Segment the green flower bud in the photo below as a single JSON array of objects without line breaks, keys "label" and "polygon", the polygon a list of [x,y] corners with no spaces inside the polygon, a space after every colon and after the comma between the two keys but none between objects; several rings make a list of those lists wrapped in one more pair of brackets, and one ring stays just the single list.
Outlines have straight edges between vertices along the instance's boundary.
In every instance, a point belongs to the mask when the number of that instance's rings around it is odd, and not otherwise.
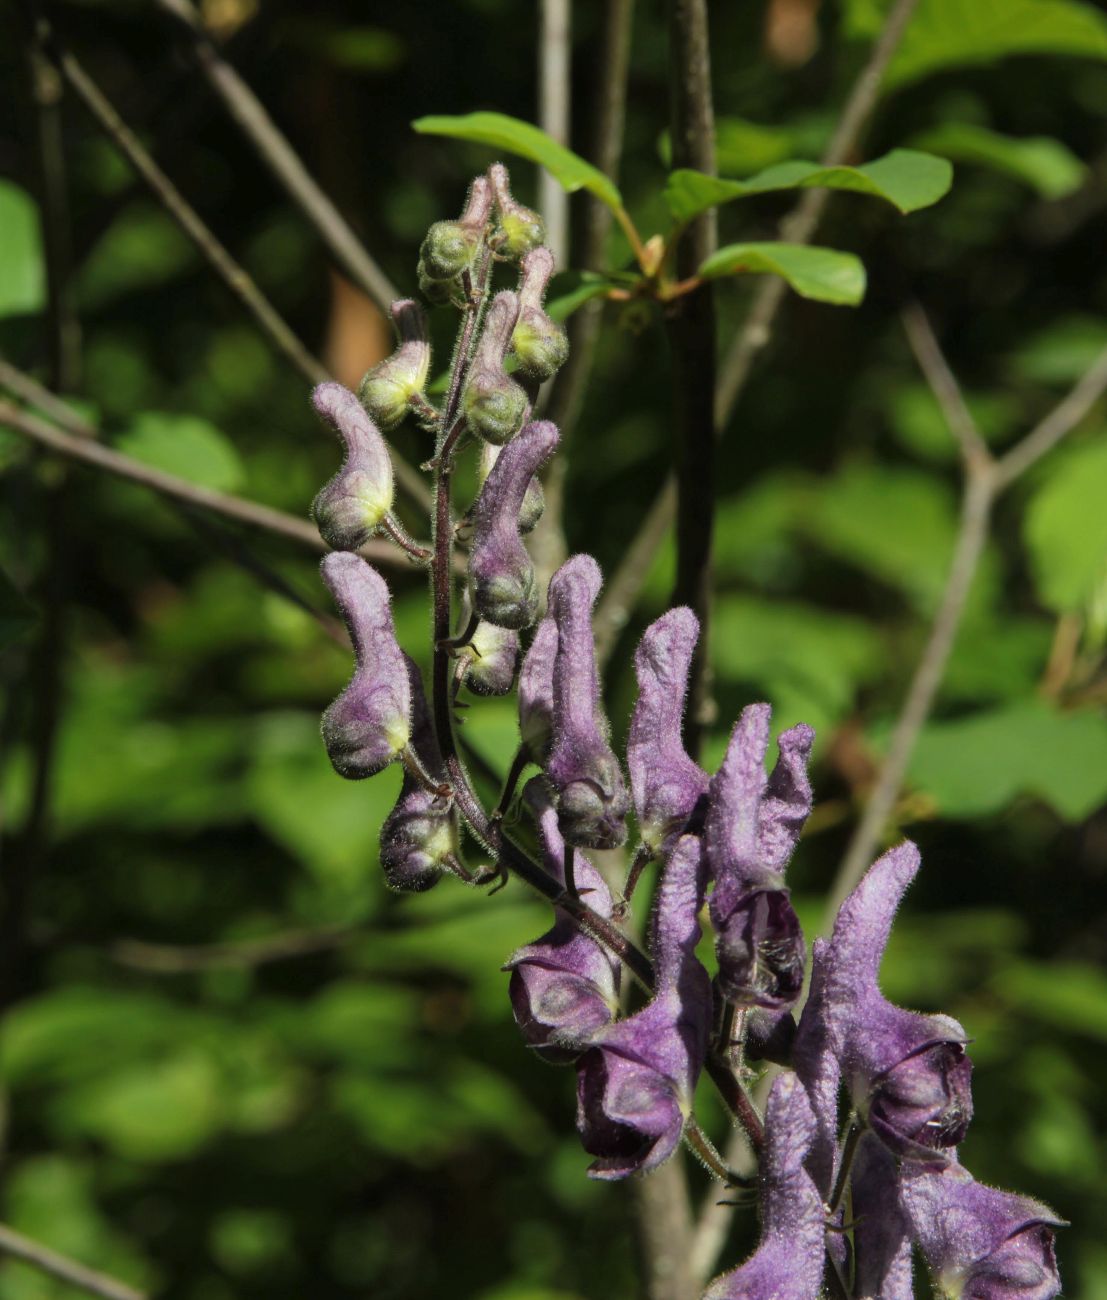
[{"label": "green flower bud", "polygon": [[417,269],[418,285],[421,294],[431,305],[440,306],[451,302],[451,286],[449,281],[441,281],[432,279],[426,272],[424,264],[420,259]]},{"label": "green flower bud", "polygon": [[540,382],[549,379],[564,363],[568,356],[569,346],[566,331],[543,310],[543,302],[547,286],[554,269],[553,253],[543,245],[527,252],[522,261],[522,277],[518,292],[520,311],[511,342],[521,372],[529,378]]},{"label": "green flower bud", "polygon": [[454,279],[470,266],[480,244],[492,207],[492,195],[489,181],[484,176],[474,179],[462,217],[456,221],[439,221],[431,226],[423,242],[420,253],[421,273],[431,281],[448,281]]},{"label": "green flower bud", "polygon": [[502,164],[496,163],[489,169],[489,176],[495,196],[497,212],[496,242],[500,252],[511,260],[519,260],[528,252],[542,244],[545,239],[545,225],[540,215],[516,201],[510,193],[508,172]]},{"label": "green flower bud", "polygon": [[421,307],[411,299],[392,303],[391,312],[400,344],[393,354],[373,368],[363,377],[358,396],[367,412],[383,431],[393,431],[407,415],[412,395],[423,391],[429,370],[431,353],[425,315]]},{"label": "green flower bud", "polygon": [[462,395],[461,408],[470,430],[484,441],[502,445],[510,441],[523,425],[529,410],[529,401],[523,388],[506,373],[503,363],[518,314],[518,300],[514,292],[504,291],[496,295],[487,313],[484,331],[477,347],[469,377]]}]

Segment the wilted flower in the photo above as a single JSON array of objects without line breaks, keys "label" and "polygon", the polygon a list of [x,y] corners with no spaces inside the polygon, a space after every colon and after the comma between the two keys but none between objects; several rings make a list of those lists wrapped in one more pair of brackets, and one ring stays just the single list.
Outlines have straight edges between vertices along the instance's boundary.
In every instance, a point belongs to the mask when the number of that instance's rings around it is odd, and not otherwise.
[{"label": "wilted flower", "polygon": [[335,769],[345,777],[356,779],[374,775],[399,756],[411,737],[411,687],[405,657],[396,640],[387,584],[365,560],[350,551],[334,551],[323,559],[322,575],[349,630],[356,658],[355,672],[347,688],[324,713],[322,727],[328,754]]},{"label": "wilted flower", "polygon": [[803,1165],[816,1125],[804,1089],[794,1074],[783,1074],[774,1081],[766,1108],[765,1143],[759,1178],[761,1198],[761,1242],[752,1256],[740,1267],[716,1279],[705,1293],[704,1300],[812,1300],[820,1294],[825,1262],[825,1213],[819,1192]]},{"label": "wilted flower", "polygon": [[489,176],[494,193],[497,213],[497,228],[494,238],[501,255],[516,261],[545,241],[545,225],[540,215],[515,200],[511,194],[507,169],[502,164],[496,163],[489,168]]},{"label": "wilted flower", "polygon": [[760,703],[745,708],[734,729],[722,767],[711,781],[705,825],[705,841],[711,873],[715,881],[710,906],[719,964],[719,984],[724,994],[738,1005],[781,1009],[795,1002],[802,988],[805,954],[803,935],[782,876],[811,808],[812,794],[805,767],[815,733],[802,723],[778,737],[779,758],[770,777],[765,774],[764,761],[769,742],[770,706]]},{"label": "wilted flower", "polygon": [[519,535],[518,518],[528,486],[536,472],[552,455],[559,438],[556,426],[546,420],[529,423],[502,453],[486,479],[473,509],[473,542],[468,566],[473,605],[482,618],[500,627],[519,629],[533,622],[539,604],[533,563]]},{"label": "wilted flower", "polygon": [[558,634],[553,676],[553,739],[545,772],[557,796],[561,831],[569,844],[603,849],[620,846],[626,838],[627,795],[620,766],[607,740],[607,720],[602,711],[591,620],[592,608],[603,580],[598,566],[591,556],[577,554],[565,562],[554,575],[549,585],[549,606]]},{"label": "wilted flower", "polygon": [[1051,1300],[1061,1289],[1054,1249],[1055,1229],[1066,1225],[1051,1209],[1035,1200],[979,1184],[961,1165],[954,1163],[940,1172],[904,1169],[901,1197],[915,1236],[942,1295],[955,1300]]},{"label": "wilted flower", "polygon": [[666,863],[658,892],[651,945],[656,975],[656,991],[651,1001],[639,1012],[602,1030],[578,1062],[578,1126],[585,1149],[597,1158],[588,1171],[593,1177],[613,1180],[663,1163],[677,1147],[691,1111],[693,1094],[706,1055],[711,1021],[711,979],[693,952],[700,935],[698,916],[704,898],[705,874],[701,841],[690,834],[677,840]]},{"label": "wilted flower", "polygon": [[513,292],[504,291],[497,294],[487,312],[483,330],[462,395],[461,408],[470,430],[483,440],[501,445],[510,441],[523,425],[530,405],[526,392],[504,369],[504,361],[518,314],[518,298]]},{"label": "wilted flower", "polygon": [[428,376],[431,354],[426,318],[422,308],[412,300],[402,300],[393,303],[390,310],[397,333],[399,345],[391,355],[367,372],[360,385],[359,399],[369,414],[385,432],[395,429],[407,415],[412,397],[422,392]]},{"label": "wilted flower", "polygon": [[[554,927],[535,942],[518,950],[503,967],[511,972],[509,991],[516,1021],[529,1045],[552,1064],[572,1062],[602,1028],[611,1022],[618,1009],[620,965],[596,940],[583,933],[567,913],[557,909]],[[544,783],[537,777],[524,788],[523,798],[535,816],[546,869],[564,886],[565,845],[557,825],[557,814]],[[603,877],[583,855],[574,854],[574,882],[590,908],[605,918],[611,915],[612,899]]]},{"label": "wilted flower", "polygon": [[518,291],[520,310],[512,336],[511,345],[522,373],[538,382],[547,380],[564,364],[568,356],[569,346],[566,331],[545,312],[543,305],[546,289],[554,270],[554,258],[550,248],[539,246],[526,253],[522,261],[522,276]]},{"label": "wilted flower", "polygon": [[337,432],[347,451],[341,470],[318,492],[310,511],[324,541],[333,550],[356,551],[373,535],[393,505],[393,473],[390,457],[382,436],[353,393],[338,383],[328,382],[317,386],[312,393],[313,405],[322,418]]}]

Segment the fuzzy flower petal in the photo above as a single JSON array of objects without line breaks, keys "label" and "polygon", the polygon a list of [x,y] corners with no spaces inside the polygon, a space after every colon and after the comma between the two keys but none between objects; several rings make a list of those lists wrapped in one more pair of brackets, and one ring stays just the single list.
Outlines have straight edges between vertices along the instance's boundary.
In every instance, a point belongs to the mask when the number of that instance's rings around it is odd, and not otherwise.
[{"label": "fuzzy flower petal", "polygon": [[700,627],[694,612],[684,606],[671,610],[648,627],[636,651],[635,666],[639,691],[628,734],[627,759],[635,805],[643,841],[656,852],[670,835],[681,831],[707,793],[709,778],[685,752],[681,732],[691,662]]},{"label": "fuzzy flower petal", "polygon": [[1055,1230],[1066,1223],[1040,1202],[980,1184],[959,1164],[954,1163],[940,1172],[904,1169],[901,1197],[918,1244],[943,1294],[965,1300],[1051,1300],[1061,1289],[1054,1249]]},{"label": "fuzzy flower petal", "polygon": [[554,667],[559,641],[557,626],[552,616],[548,615],[538,623],[530,646],[524,656],[519,676],[518,702],[520,733],[533,761],[542,766],[547,760],[552,742],[554,703]]},{"label": "fuzzy flower petal", "polygon": [[[582,932],[569,915],[558,910],[553,928],[535,942],[518,950],[503,967],[511,972],[509,992],[517,1024],[528,1044],[550,1063],[570,1063],[615,1016],[618,1006],[620,964],[595,940]],[[536,818],[546,869],[564,885],[564,860],[566,847],[557,826],[557,814],[543,780],[530,781],[522,795]],[[592,910],[605,917],[611,916],[612,899],[605,881],[592,864],[578,852],[574,859],[574,882]]]},{"label": "fuzzy flower petal", "polygon": [[815,1122],[807,1096],[796,1075],[784,1074],[775,1080],[766,1110],[766,1146],[760,1175],[762,1231],[759,1247],[745,1264],[713,1281],[703,1300],[812,1300],[820,1294],[825,1262],[825,1213],[819,1193],[803,1163],[815,1133]]},{"label": "fuzzy flower petal", "polygon": [[911,1228],[900,1202],[899,1172],[896,1160],[873,1134],[864,1134],[860,1140],[851,1172],[852,1214],[855,1223],[854,1244],[856,1264],[854,1294],[858,1300],[913,1300]]},{"label": "fuzzy flower petal", "polygon": [[321,565],[323,577],[349,630],[357,662],[351,682],[324,714],[322,728],[330,760],[338,773],[353,780],[374,775],[399,756],[411,737],[411,686],[405,657],[396,639],[387,584],[367,562],[352,552],[336,551],[326,556]]},{"label": "fuzzy flower petal", "polygon": [[311,400],[319,415],[339,436],[345,447],[346,455],[341,469],[320,491],[312,504],[311,513],[326,544],[335,550],[356,551],[372,536],[392,506],[394,491],[391,459],[381,434],[354,394],[338,383],[330,382],[316,386]]},{"label": "fuzzy flower petal", "polygon": [[712,1015],[710,979],[693,952],[701,933],[697,916],[704,899],[705,871],[699,838],[685,835],[677,841],[664,868],[654,920],[652,949],[657,979],[655,996],[640,1012],[603,1030],[578,1062],[578,1126],[585,1149],[597,1157],[588,1173],[599,1179],[618,1179],[638,1171],[652,1169],[668,1158],[678,1145],[691,1110],[693,1093],[706,1055]]},{"label": "fuzzy flower petal", "polygon": [[390,356],[371,369],[363,378],[359,390],[360,401],[382,430],[390,432],[399,426],[407,415],[412,397],[423,391],[429,371],[431,351],[427,321],[422,307],[411,299],[392,303],[390,310],[398,337],[398,346]]},{"label": "fuzzy flower petal", "polygon": [[598,566],[592,556],[576,555],[567,560],[551,578],[548,604],[558,632],[553,681],[553,741],[545,771],[558,799],[560,827],[567,841],[578,846],[604,849],[617,847],[624,843],[629,802],[620,766],[608,742],[608,725],[602,710],[591,622],[592,608],[603,580]]}]

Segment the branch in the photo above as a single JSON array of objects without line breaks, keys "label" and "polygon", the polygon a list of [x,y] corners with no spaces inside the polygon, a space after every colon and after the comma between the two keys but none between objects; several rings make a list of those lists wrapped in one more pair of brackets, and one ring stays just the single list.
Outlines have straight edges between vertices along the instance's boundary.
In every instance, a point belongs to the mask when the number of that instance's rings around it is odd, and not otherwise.
[{"label": "branch", "polygon": [[[959,626],[971,583],[988,538],[992,506],[999,495],[1071,431],[1107,389],[1107,353],[1106,349],[1074,387],[1038,425],[1001,458],[994,458],[982,442],[964,442],[966,427],[950,432],[965,450],[965,476],[961,523],[946,584],[923,651],[912,678],[882,766],[864,812],[852,836],[832,888],[823,921],[823,932],[829,932],[839,907],[865,872],[896,804],[919,733],[929,718]],[[956,381],[920,308],[915,310],[908,328],[913,347],[921,343],[920,362],[937,398],[955,421],[971,420]]]},{"label": "branch", "polygon": [[341,947],[365,932],[360,928],[335,926],[311,930],[293,931],[252,940],[192,945],[171,945],[123,938],[110,946],[109,955],[119,965],[158,974],[177,974],[219,969],[241,969],[327,952]]},{"label": "branch", "polygon": [[[851,91],[830,144],[821,161],[830,166],[847,159],[857,145],[875,107],[878,90],[885,71],[900,42],[918,0],[895,0],[885,25]],[[729,422],[757,354],[769,341],[787,288],[782,280],[766,276],[755,290],[753,302],[743,328],[723,364],[715,398],[715,425],[721,436]],[[676,514],[676,495],[669,480],[656,497],[637,536],[628,547],[624,563],[613,576],[608,591],[619,593],[619,600],[610,604],[606,613],[623,616],[633,606],[641,581]],[[814,189],[805,191],[792,213],[781,225],[781,237],[796,243],[810,243],[831,191]],[[602,624],[597,634],[606,640],[615,636],[618,630]]]},{"label": "branch", "polygon": [[105,1300],[149,1300],[145,1294],[106,1274],[92,1269],[33,1240],[0,1223],[0,1251],[5,1253],[50,1275]]},{"label": "branch", "polygon": [[[539,126],[561,145],[569,145],[571,78],[571,0],[541,0],[538,68],[539,78]],[[557,180],[544,168],[539,168],[538,206],[546,225],[546,243],[551,249],[558,265],[568,265],[569,229],[568,194]]]},{"label": "branch", "polygon": [[220,55],[203,28],[202,22],[190,0],[154,0],[161,9],[179,22],[191,37],[194,55],[203,75],[267,167],[320,236],[336,262],[387,316],[391,302],[400,296],[335,206],[319,186],[247,83]]},{"label": "branch", "polygon": [[918,304],[913,304],[901,314],[903,327],[918,364],[942,410],[949,431],[954,438],[966,463],[991,460],[990,453],[967,406],[962,392],[941,350],[925,313]]}]

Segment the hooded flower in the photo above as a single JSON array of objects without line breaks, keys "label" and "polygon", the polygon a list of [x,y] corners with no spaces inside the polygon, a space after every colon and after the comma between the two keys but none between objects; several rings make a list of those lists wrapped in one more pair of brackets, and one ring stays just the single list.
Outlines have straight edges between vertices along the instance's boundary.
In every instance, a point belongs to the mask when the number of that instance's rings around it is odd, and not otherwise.
[{"label": "hooded flower", "polygon": [[523,660],[519,677],[518,703],[520,731],[522,740],[534,762],[542,767],[547,760],[552,742],[554,665],[559,642],[557,626],[552,616],[548,614],[539,623]]},{"label": "hooded flower", "polygon": [[911,1228],[900,1201],[899,1172],[896,1160],[882,1143],[870,1132],[860,1138],[851,1172],[851,1205],[854,1230],[855,1277],[854,1296],[859,1300],[913,1300]]},{"label": "hooded flower", "polygon": [[382,436],[353,393],[336,382],[317,385],[312,394],[312,402],[317,412],[342,440],[347,452],[341,470],[318,492],[310,512],[325,543],[336,551],[356,551],[371,537],[392,507],[394,490],[392,464]]},{"label": "hooded flower", "polygon": [[429,371],[431,352],[426,316],[421,306],[412,300],[402,300],[392,303],[390,310],[397,333],[399,346],[391,355],[369,371],[362,380],[359,392],[361,402],[373,420],[387,433],[400,425],[408,412],[411,398],[423,390]]},{"label": "hooded flower", "polygon": [[957,1300],[1051,1300],[1061,1288],[1054,1250],[1055,1229],[1066,1225],[1046,1205],[978,1183],[961,1165],[954,1163],[940,1172],[904,1168],[901,1198],[916,1238],[942,1296]]},{"label": "hooded flower", "polygon": [[[525,535],[533,531],[542,516],[545,506],[544,492],[539,477],[533,476],[527,486],[517,520],[519,534]],[[481,488],[501,454],[503,449],[495,444],[486,442],[481,445],[478,463],[478,479]]]},{"label": "hooded flower", "polygon": [[518,520],[525,494],[535,472],[551,457],[560,437],[555,425],[546,420],[528,424],[500,455],[484,483],[473,510],[473,540],[469,563],[469,577],[474,607],[484,620],[501,627],[520,629],[533,623],[539,605],[533,563],[520,537]]},{"label": "hooded flower", "polygon": [[461,408],[471,431],[481,439],[499,445],[507,444],[523,426],[529,408],[526,391],[504,370],[504,361],[518,314],[518,298],[512,291],[502,291],[495,296],[485,318],[484,326],[461,399]]},{"label": "hooded flower", "polygon": [[517,260],[545,241],[545,229],[543,221],[539,214],[515,200],[510,191],[509,174],[503,164],[497,163],[490,167],[488,175],[494,192],[498,219],[496,237],[501,255],[513,260]]},{"label": "hooded flower", "polygon": [[574,555],[552,577],[549,589],[549,604],[558,637],[553,676],[553,740],[545,773],[557,795],[560,829],[569,844],[604,849],[618,847],[626,839],[628,800],[621,770],[607,739],[607,723],[601,704],[591,620],[592,608],[602,583],[599,567],[589,555]]},{"label": "hooded flower", "polygon": [[542,309],[547,285],[554,271],[554,258],[550,248],[539,246],[526,253],[522,260],[522,276],[518,290],[520,309],[511,344],[521,371],[530,379],[540,382],[547,380],[562,366],[568,357],[569,345],[565,330]]},{"label": "hooded flower", "polygon": [[948,1162],[942,1150],[960,1143],[971,1119],[971,1063],[964,1052],[967,1038],[960,1024],[948,1016],[916,1014],[891,1005],[879,991],[878,972],[897,906],[919,867],[919,851],[908,841],[880,857],[839,910],[832,938],[813,967],[812,996],[803,1014],[810,1034],[825,1031],[827,1044],[837,1060],[856,1109],[879,1139],[897,1156],[941,1167]]},{"label": "hooded flower", "polygon": [[400,755],[411,737],[411,686],[405,657],[396,640],[387,584],[365,560],[350,551],[335,551],[322,560],[322,574],[350,634],[356,659],[355,672],[348,686],[323,715],[323,735],[331,762],[340,775],[354,779],[373,776]]},{"label": "hooded flower", "polygon": [[[380,833],[380,859],[388,884],[395,890],[405,892],[423,892],[437,883],[447,863],[456,858],[459,842],[456,814],[452,803],[427,791],[413,775],[405,771],[397,803],[383,824]],[[405,655],[412,700],[411,744],[425,771],[444,782],[446,777],[430,718],[421,678],[414,662]]]},{"label": "hooded flower", "polygon": [[703,1300],[812,1300],[820,1294],[825,1262],[825,1213],[818,1190],[804,1167],[804,1160],[814,1135],[815,1121],[804,1089],[794,1074],[783,1074],[775,1080],[767,1103],[764,1152],[760,1175],[762,1233],[759,1246],[746,1263],[713,1281]]},{"label": "hooded flower", "polygon": [[601,1031],[578,1062],[578,1126],[585,1149],[597,1158],[588,1171],[594,1178],[615,1179],[658,1166],[672,1154],[681,1139],[707,1049],[712,1016],[710,978],[693,952],[701,933],[697,917],[704,898],[705,875],[701,843],[696,836],[682,836],[667,860],[658,893],[651,948],[656,970],[656,991],[651,1001],[638,1013]]},{"label": "hooded flower", "polygon": [[761,703],[746,707],[734,729],[723,765],[711,781],[705,827],[705,842],[711,873],[715,881],[710,907],[715,932],[720,988],[737,1005],[780,1009],[794,1004],[802,988],[805,953],[803,935],[782,876],[811,808],[812,794],[805,767],[815,733],[803,723],[779,735],[779,757],[771,775],[766,778],[764,761],[769,741],[770,707]]},{"label": "hooded flower", "polygon": [[639,692],[630,726],[627,745],[627,762],[642,839],[652,851],[658,851],[670,835],[680,833],[708,791],[709,778],[685,752],[681,732],[692,656],[699,633],[699,623],[691,609],[680,607],[671,610],[646,629],[635,655],[635,667]]},{"label": "hooded flower", "polygon": [[[611,1022],[618,1009],[620,965],[597,941],[582,932],[569,915],[558,908],[554,927],[535,942],[517,951],[503,967],[511,972],[509,991],[515,1019],[528,1044],[551,1064],[571,1063],[603,1027]],[[533,779],[522,793],[536,819],[546,869],[564,886],[565,845],[557,825],[557,814],[542,779]],[[587,859],[577,853],[574,859],[574,881],[592,910],[609,919],[612,909],[611,894],[601,875]]]}]

